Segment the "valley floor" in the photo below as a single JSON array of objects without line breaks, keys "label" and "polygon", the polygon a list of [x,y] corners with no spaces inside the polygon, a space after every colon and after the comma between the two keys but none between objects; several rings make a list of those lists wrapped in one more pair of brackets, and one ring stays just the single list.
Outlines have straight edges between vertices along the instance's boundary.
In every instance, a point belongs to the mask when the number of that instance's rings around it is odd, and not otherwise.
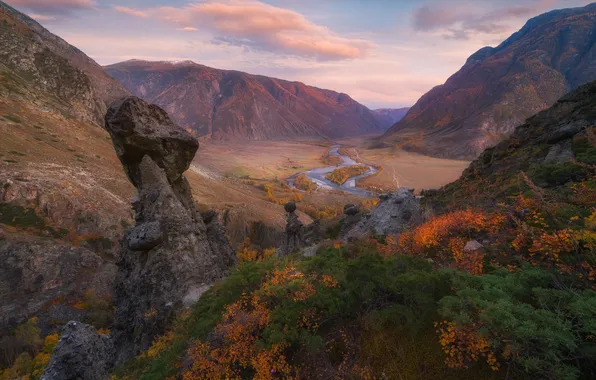
[{"label": "valley floor", "polygon": [[418,191],[422,189],[437,189],[459,178],[462,173],[469,165],[468,161],[444,159],[431,157],[390,147],[374,148],[373,139],[366,138],[358,138],[344,139],[337,142],[346,147],[344,152],[357,161],[371,165],[380,169],[375,175],[359,180],[357,185],[378,192],[382,192],[394,190],[399,187],[406,187],[413,188]]}]

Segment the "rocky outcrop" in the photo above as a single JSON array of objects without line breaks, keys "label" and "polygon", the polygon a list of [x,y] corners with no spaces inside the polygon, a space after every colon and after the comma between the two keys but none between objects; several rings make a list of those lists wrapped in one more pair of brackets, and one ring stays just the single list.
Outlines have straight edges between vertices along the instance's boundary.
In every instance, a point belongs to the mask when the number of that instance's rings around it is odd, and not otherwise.
[{"label": "rocky outcrop", "polygon": [[110,289],[113,273],[98,255],[83,248],[69,246],[54,240],[45,238],[23,237],[15,238],[11,235],[0,239],[0,330],[4,330],[21,322],[38,313],[47,303],[60,297],[81,296],[86,289],[92,289],[97,295],[106,295]]},{"label": "rocky outcrop", "polygon": [[400,188],[396,193],[381,195],[379,204],[369,214],[359,217],[357,207],[348,204],[345,208],[345,212],[347,216],[344,223],[349,227],[342,231],[342,239],[349,240],[360,238],[369,234],[384,235],[395,234],[422,222],[422,209],[419,201],[414,195],[411,189],[405,188]]},{"label": "rocky outcrop", "polygon": [[286,235],[283,244],[282,251],[281,249],[283,255],[288,255],[299,249],[304,245],[303,236],[303,223],[299,219],[296,213],[296,206],[295,202],[289,202],[285,204],[284,208],[287,213]]},{"label": "rocky outcrop", "polygon": [[104,380],[109,378],[109,370],[111,361],[112,345],[108,335],[99,335],[94,327],[78,322],[71,321],[65,325],[61,337],[40,380]]},{"label": "rocky outcrop", "polygon": [[[61,101],[55,103],[61,111],[80,120],[92,122],[101,126],[108,103],[129,94],[122,85],[105,73],[101,67],[82,52],[59,37],[51,33],[34,20],[4,3],[0,1],[0,47],[0,63],[13,72],[3,72],[3,77],[18,81],[23,80],[40,90],[51,94]],[[14,92],[20,93],[22,89]]]},{"label": "rocky outcrop", "polygon": [[236,264],[237,260],[235,252],[231,246],[226,235],[226,230],[218,221],[218,213],[214,210],[210,210],[203,214],[202,217],[207,229],[207,240],[213,253],[217,261],[216,266],[225,268],[230,267]]},{"label": "rocky outcrop", "polygon": [[105,126],[111,135],[117,153],[130,180],[137,188],[138,196],[133,202],[136,226],[125,233],[114,294],[115,312],[115,323],[112,331],[116,349],[115,362],[120,363],[148,348],[153,339],[165,330],[176,311],[191,304],[216,280],[223,276],[231,263],[231,249],[221,231],[212,225],[210,233],[192,198],[190,186],[183,173],[189,166],[199,146],[197,140],[172,122],[165,111],[154,105],[150,105],[138,98],[130,97],[112,104],[106,116]]}]

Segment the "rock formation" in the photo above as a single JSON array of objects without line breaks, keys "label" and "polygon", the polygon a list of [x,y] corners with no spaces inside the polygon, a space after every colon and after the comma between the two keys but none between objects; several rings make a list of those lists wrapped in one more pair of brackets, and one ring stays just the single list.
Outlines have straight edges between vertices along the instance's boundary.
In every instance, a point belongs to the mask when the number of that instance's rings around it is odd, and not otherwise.
[{"label": "rock formation", "polygon": [[130,97],[112,104],[106,116],[105,125],[112,138],[117,153],[130,180],[137,188],[138,196],[133,202],[136,225],[125,234],[122,244],[122,249],[114,295],[116,309],[113,336],[116,349],[115,363],[120,363],[138,354],[149,347],[153,339],[164,332],[175,312],[194,303],[212,282],[222,277],[231,263],[232,250],[222,232],[213,225],[211,220],[209,229],[195,206],[189,184],[183,174],[188,168],[199,146],[198,141],[181,128],[173,123],[165,111],[136,97]]},{"label": "rock formation", "polygon": [[303,223],[298,219],[298,215],[295,213],[296,209],[296,205],[295,202],[289,202],[285,204],[284,208],[287,213],[286,235],[282,249],[282,254],[287,255],[301,248],[303,244]]},{"label": "rock formation", "polygon": [[78,322],[70,321],[64,328],[60,340],[55,348],[52,356],[40,380],[76,380],[80,379],[89,380],[104,380],[109,378],[109,373],[112,345],[108,335],[99,335],[94,327]]},{"label": "rock formation", "polygon": [[409,227],[419,224],[422,220],[422,209],[419,201],[414,195],[411,189],[405,188],[400,188],[396,193],[380,195],[380,201],[376,208],[372,210],[370,214],[364,216],[355,223],[350,219],[357,216],[358,211],[356,207],[352,205],[347,205],[344,209],[347,217],[344,223],[348,225],[349,229],[342,234],[342,239],[349,240],[356,238],[360,238],[368,234],[384,235],[395,234]]},{"label": "rock formation", "polygon": [[346,204],[344,207],[344,212],[345,216],[342,222],[340,233],[340,237],[347,236],[354,226],[362,219],[364,215],[360,213],[360,209],[358,206],[351,204]]},{"label": "rock formation", "polygon": [[217,261],[216,266],[226,268],[235,265],[237,261],[236,255],[227,238],[225,229],[218,221],[218,213],[214,210],[210,210],[203,214],[202,217],[207,229],[207,239]]}]

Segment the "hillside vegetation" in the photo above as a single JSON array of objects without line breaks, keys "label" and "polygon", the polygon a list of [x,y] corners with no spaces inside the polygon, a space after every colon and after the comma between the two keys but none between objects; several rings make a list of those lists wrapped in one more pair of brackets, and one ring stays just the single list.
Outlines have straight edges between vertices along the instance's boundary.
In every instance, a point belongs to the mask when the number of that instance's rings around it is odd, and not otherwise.
[{"label": "hillside vegetation", "polygon": [[516,130],[513,136],[476,160],[460,179],[438,191],[424,193],[427,210],[435,210],[425,223],[396,235],[376,236],[347,243],[338,241],[322,244],[315,257],[292,256],[281,259],[270,251],[242,256],[246,258],[231,275],[207,292],[189,313],[181,315],[172,330],[155,341],[149,351],[115,372],[118,379],[160,379],[178,375],[183,379],[240,378],[369,379],[377,378],[464,379],[575,379],[596,377],[596,231],[595,135],[596,83],[592,83],[561,99],[554,107],[537,115]]}]

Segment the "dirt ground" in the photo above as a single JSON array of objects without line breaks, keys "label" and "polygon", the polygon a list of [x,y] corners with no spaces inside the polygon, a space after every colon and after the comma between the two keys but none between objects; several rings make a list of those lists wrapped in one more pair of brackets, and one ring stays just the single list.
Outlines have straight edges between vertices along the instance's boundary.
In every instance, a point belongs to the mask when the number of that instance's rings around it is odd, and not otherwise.
[{"label": "dirt ground", "polygon": [[417,190],[426,189],[436,189],[457,179],[468,166],[469,162],[465,161],[434,158],[393,148],[370,149],[371,141],[368,137],[359,139],[345,139],[338,142],[345,146],[348,153],[355,160],[380,168],[379,173],[359,181],[357,185],[374,190],[387,191],[402,187],[409,187]]}]

